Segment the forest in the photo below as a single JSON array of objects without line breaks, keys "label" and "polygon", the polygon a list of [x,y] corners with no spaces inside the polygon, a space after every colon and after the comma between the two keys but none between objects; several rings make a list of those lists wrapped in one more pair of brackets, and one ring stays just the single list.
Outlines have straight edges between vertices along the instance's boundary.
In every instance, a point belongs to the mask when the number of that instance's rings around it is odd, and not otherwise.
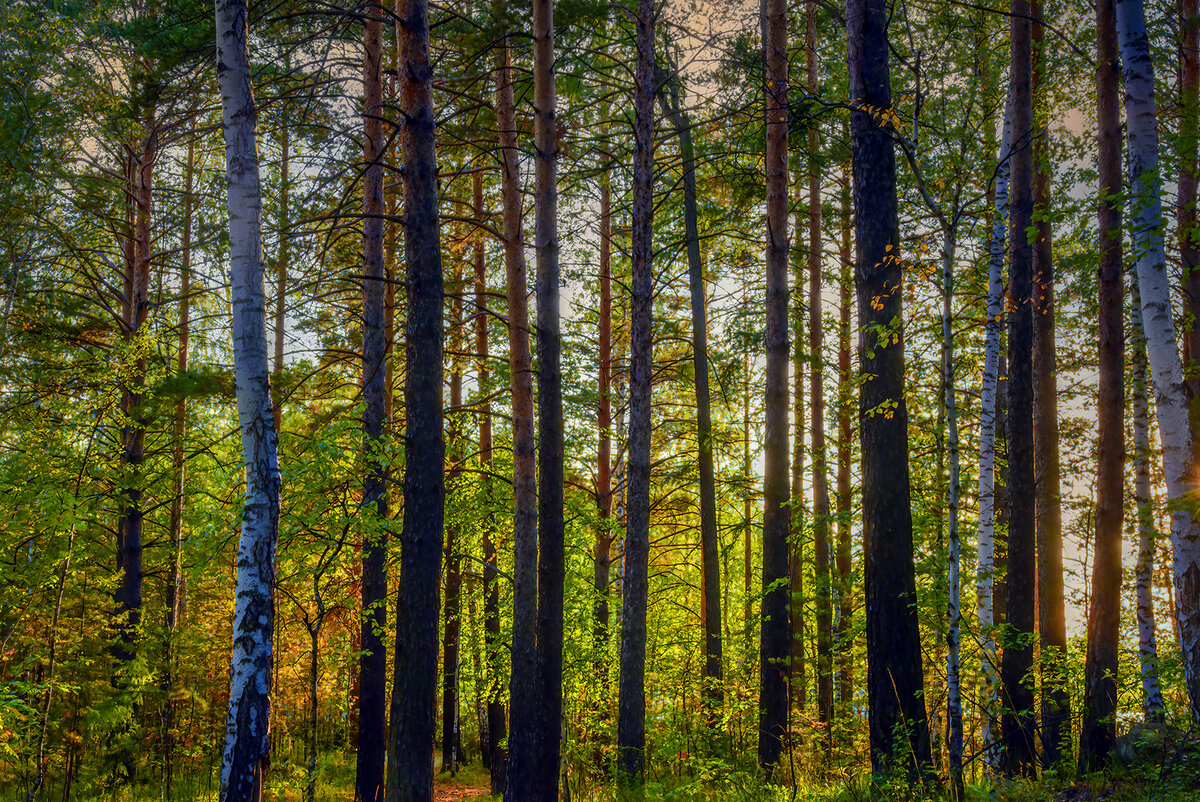
[{"label": "forest", "polygon": [[426,802],[465,800],[1190,800],[1200,791],[1200,0],[6,0],[0,17],[0,799]]}]

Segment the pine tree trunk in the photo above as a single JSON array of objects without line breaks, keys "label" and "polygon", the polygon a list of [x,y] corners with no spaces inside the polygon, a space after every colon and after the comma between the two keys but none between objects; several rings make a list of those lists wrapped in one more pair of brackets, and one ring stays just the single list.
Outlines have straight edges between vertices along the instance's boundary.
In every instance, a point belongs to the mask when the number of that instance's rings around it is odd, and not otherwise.
[{"label": "pine tree trunk", "polygon": [[695,159],[691,122],[687,113],[682,109],[679,96],[680,84],[678,73],[672,64],[670,79],[664,92],[659,95],[666,115],[672,121],[679,142],[683,173],[684,205],[693,340],[693,366],[697,424],[702,589],[701,606],[705,632],[703,690],[710,729],[716,726],[723,699],[719,552],[708,356],[706,294],[703,265],[701,260],[695,173]]},{"label": "pine tree trunk", "polygon": [[[383,174],[384,143],[382,74],[381,70],[383,9],[375,0],[366,8],[363,112],[364,169],[363,184],[363,358],[362,367],[364,475],[363,496],[364,517],[370,524],[362,545],[362,562],[358,724],[355,797],[363,802],[376,802],[383,796],[386,694],[386,648],[382,638],[386,627],[386,531],[382,525],[389,517],[382,449],[386,423],[385,396],[386,390],[385,285],[383,226]],[[276,321],[276,358],[282,360],[282,287]],[[284,237],[283,226],[289,221],[281,221],[281,241]],[[287,269],[281,260],[280,275]]]},{"label": "pine tree trunk", "polygon": [[1120,80],[1112,0],[1098,0],[1096,7],[1098,54],[1096,75],[1098,144],[1099,159],[1098,216],[1100,261],[1099,272],[1099,326],[1098,471],[1096,493],[1095,534],[1085,669],[1084,717],[1080,735],[1079,768],[1082,774],[1107,765],[1115,738],[1121,578],[1124,469],[1124,348],[1121,208],[1118,196],[1122,189],[1119,92]]},{"label": "pine tree trunk", "polygon": [[1141,300],[1136,271],[1131,271],[1131,323],[1133,351],[1132,404],[1135,492],[1135,501],[1138,524],[1138,559],[1135,572],[1137,621],[1139,638],[1139,664],[1143,694],[1143,712],[1146,722],[1162,722],[1165,716],[1159,674],[1154,606],[1152,591],[1157,534],[1154,519],[1150,473],[1152,450],[1149,434],[1149,406],[1147,396],[1147,361],[1145,337],[1141,316]]},{"label": "pine tree trunk", "polygon": [[[832,751],[831,725],[833,713],[832,612],[829,535],[829,501],[824,422],[822,285],[821,196],[820,176],[814,164],[808,171],[809,303],[810,399],[813,475],[813,523],[817,642],[817,698],[818,720],[824,729],[826,756]],[[817,4],[809,0],[806,9],[806,59],[807,87],[810,97],[818,94],[816,47]],[[808,150],[813,157],[818,153],[819,143],[818,127],[815,121],[808,129]]]},{"label": "pine tree trunk", "polygon": [[1173,505],[1171,528],[1174,557],[1174,579],[1183,663],[1193,721],[1200,718],[1200,531],[1187,500],[1196,483],[1190,476],[1193,459],[1188,413],[1188,399],[1177,348],[1165,256],[1158,151],[1158,138],[1152,68],[1142,0],[1117,0],[1116,23],[1120,46],[1127,126],[1132,240],[1141,294],[1141,309],[1154,390],[1168,500]]},{"label": "pine tree trunk", "polygon": [[1035,449],[1038,609],[1040,643],[1042,764],[1051,766],[1070,753],[1070,702],[1062,669],[1066,655],[1066,624],[1063,579],[1061,492],[1055,342],[1054,272],[1050,212],[1050,182],[1048,110],[1044,108],[1042,86],[1046,81],[1049,61],[1044,35],[1042,0],[1031,2],[1033,48],[1035,57],[1032,81],[1034,101],[1038,106],[1034,127],[1033,152],[1034,168],[1033,195],[1036,231],[1033,249],[1033,365]]},{"label": "pine tree trunk", "polygon": [[[483,527],[483,556],[484,636],[486,660],[486,742],[480,745],[487,755],[491,793],[503,794],[506,763],[502,742],[506,739],[506,721],[500,670],[501,629],[500,622],[500,591],[498,579],[498,551],[493,517],[489,516]],[[483,239],[477,236],[474,244],[476,348],[478,361],[479,421],[479,447],[482,478],[490,498],[493,489],[493,438],[490,400],[491,384],[488,322],[486,264]],[[485,219],[481,174],[476,173],[473,180],[474,218],[482,223]]]},{"label": "pine tree trunk", "polygon": [[[800,714],[807,712],[807,627],[805,615],[805,582],[806,522],[807,504],[804,491],[807,421],[805,409],[805,375],[807,338],[805,329],[807,253],[807,243],[798,235],[792,242],[791,355],[792,383],[792,432],[791,495],[795,502],[790,506],[789,565],[791,631],[792,635],[791,652],[792,661],[790,683],[791,703]],[[803,219],[808,211],[808,204],[799,195],[804,185],[798,179],[797,188],[795,227],[798,234],[803,228]]]},{"label": "pine tree trunk", "polygon": [[558,794],[562,698],[563,593],[565,568],[564,531],[564,436],[562,390],[560,315],[560,280],[556,172],[559,151],[555,96],[553,0],[534,0],[532,14],[534,64],[535,203],[536,217],[534,242],[536,261],[538,424],[538,542],[537,603],[538,720],[535,742],[537,759],[534,792],[542,801],[553,802]]},{"label": "pine tree trunk", "polygon": [[767,770],[778,764],[788,726],[788,691],[792,635],[789,618],[790,599],[788,553],[789,532],[788,377],[789,332],[788,327],[788,65],[786,3],[782,0],[763,0],[763,51],[766,68],[765,83],[767,245],[766,250],[766,382],[765,396],[763,561],[760,648],[760,681],[758,763]]},{"label": "pine tree trunk", "polygon": [[594,553],[594,583],[596,598],[594,610],[593,642],[597,651],[607,648],[610,626],[609,589],[613,535],[612,516],[613,497],[612,474],[612,295],[611,264],[611,156],[605,152],[599,188],[600,234],[599,253],[600,295],[598,329],[598,392],[599,400],[597,414],[598,429],[597,486],[596,493],[599,523]]},{"label": "pine tree trunk", "polygon": [[[442,728],[441,751],[443,772],[456,773],[459,759],[458,748],[460,742],[459,713],[460,709],[459,688],[461,633],[461,601],[463,580],[461,564],[459,530],[456,524],[446,525],[444,550],[445,578],[442,649],[443,664],[442,677]],[[449,384],[448,449],[449,468],[446,473],[446,479],[452,492],[461,476],[463,451],[462,402],[463,383],[461,354],[464,344],[462,297],[464,290],[461,259],[454,260],[454,281],[449,298],[450,320],[451,371]]]},{"label": "pine tree trunk", "polygon": [[405,438],[404,518],[401,539],[401,566],[397,599],[397,628],[386,774],[386,802],[419,802],[432,796],[432,751],[435,740],[438,640],[439,583],[444,526],[444,444],[442,431],[443,343],[443,280],[439,236],[435,123],[432,102],[428,7],[425,0],[397,0],[397,41],[400,80],[399,111],[404,120],[399,145],[403,157],[407,311],[406,329]]},{"label": "pine tree trunk", "polygon": [[841,226],[839,290],[840,294],[838,355],[838,453],[836,502],[838,523],[836,556],[837,578],[837,614],[835,640],[837,653],[838,693],[836,710],[848,735],[852,720],[854,687],[852,655],[853,610],[851,516],[853,490],[851,482],[854,389],[851,368],[851,295],[853,287],[853,259],[851,253],[851,167],[847,164],[843,166],[840,193]]},{"label": "pine tree trunk", "polygon": [[930,738],[924,702],[920,641],[915,605],[915,583],[904,380],[902,292],[894,150],[888,133],[875,124],[869,109],[890,109],[891,100],[886,27],[887,3],[883,0],[849,0],[847,11],[851,96],[856,109],[851,116],[856,244],[856,277],[860,331],[860,375],[869,378],[861,387],[860,406],[868,671],[867,686],[873,771],[881,774],[905,766],[910,776],[926,771],[932,764]]},{"label": "pine tree trunk", "polygon": [[1028,232],[1033,223],[1032,92],[1032,49],[1029,0],[1011,0],[1013,127],[1014,152],[1012,156],[1008,334],[1008,372],[1009,414],[1007,436],[1009,453],[1008,608],[1005,613],[1010,635],[1004,646],[1001,666],[1003,713],[1001,725],[1004,744],[1003,767],[1008,774],[1034,773],[1036,724],[1033,691],[1028,682],[1032,665],[1037,571],[1034,458],[1033,309],[1032,305],[1033,249]]},{"label": "pine tree trunk", "polygon": [[651,266],[652,251],[653,191],[654,13],[653,0],[639,0],[636,23],[637,65],[635,79],[635,126],[631,260],[631,329],[629,471],[622,613],[617,741],[618,763],[623,780],[640,784],[644,765],[645,733],[645,676],[648,575],[651,445],[651,392],[653,365],[653,282]]},{"label": "pine tree trunk", "polygon": [[[537,496],[531,354],[524,238],[522,231],[522,206],[512,68],[506,36],[495,50],[496,105],[498,137],[502,158],[501,180],[508,316],[509,360],[512,398],[513,476],[513,610],[508,761],[504,793],[506,802],[515,802],[529,798],[536,761],[534,740],[538,699],[536,650],[537,628]],[[496,0],[495,13],[501,17],[505,12],[503,0]]]},{"label": "pine tree trunk", "polygon": [[269,757],[274,606],[273,589],[281,482],[268,367],[261,234],[261,200],[255,131],[257,112],[254,103],[246,43],[247,3],[243,0],[218,0],[216,7],[216,57],[218,82],[222,103],[228,197],[233,346],[238,414],[246,473],[245,505],[238,549],[231,678],[220,795],[225,802],[260,801]]}]

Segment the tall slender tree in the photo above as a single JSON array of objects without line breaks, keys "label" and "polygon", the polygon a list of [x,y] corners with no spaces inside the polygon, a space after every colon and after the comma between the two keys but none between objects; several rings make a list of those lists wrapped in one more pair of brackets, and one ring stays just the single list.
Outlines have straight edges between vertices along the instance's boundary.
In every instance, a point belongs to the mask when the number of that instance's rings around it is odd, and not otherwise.
[{"label": "tall slender tree", "polygon": [[904,375],[902,292],[895,159],[892,140],[878,111],[891,109],[886,0],[849,0],[846,16],[851,97],[854,108],[851,117],[859,340],[861,389],[859,405],[862,471],[868,671],[867,686],[872,765],[876,773],[885,773],[905,765],[911,775],[925,771],[933,763],[925,704],[916,606]]},{"label": "tall slender tree", "polygon": [[[829,535],[829,496],[826,463],[823,356],[822,279],[823,250],[821,228],[821,179],[814,159],[808,171],[809,364],[813,491],[813,551],[817,639],[817,703],[818,721],[824,728],[827,755],[832,748],[831,727],[833,711],[832,610]],[[809,0],[806,6],[806,79],[809,96],[817,97],[819,92],[816,43],[817,7],[815,0]],[[815,120],[808,128],[808,151],[814,157],[819,147],[819,130]]]},{"label": "tall slender tree", "polygon": [[763,554],[761,619],[758,763],[768,769],[779,763],[788,720],[788,685],[792,635],[789,623],[788,514],[788,401],[787,386],[789,342],[788,319],[788,66],[786,4],[783,0],[762,0],[766,150],[765,162],[767,221],[766,269],[766,361]]},{"label": "tall slender tree", "polygon": [[1115,739],[1120,608],[1121,562],[1125,458],[1124,447],[1124,371],[1123,286],[1120,193],[1122,187],[1119,95],[1120,79],[1116,40],[1113,0],[1100,0],[1096,3],[1097,47],[1096,87],[1099,164],[1098,213],[1100,263],[1099,268],[1099,353],[1098,442],[1095,535],[1085,671],[1084,718],[1080,736],[1079,769],[1084,772],[1103,766],[1108,760]]},{"label": "tall slender tree", "polygon": [[257,121],[247,49],[247,0],[218,0],[216,7],[216,63],[225,143],[234,362],[238,414],[246,476],[246,494],[238,549],[231,678],[220,795],[225,802],[260,801],[268,763],[273,659],[275,551],[278,529],[281,483],[267,353],[266,318],[261,237],[261,197],[255,127]]},{"label": "tall slender tree", "polygon": [[653,364],[653,280],[651,267],[653,212],[654,55],[655,19],[654,0],[638,0],[636,24],[637,63],[635,77],[635,102],[631,271],[631,300],[629,474],[626,511],[627,515],[617,737],[619,767],[627,779],[639,782],[644,768],[646,629],[650,527],[651,395]]},{"label": "tall slender tree", "polygon": [[399,66],[399,110],[405,122],[399,142],[403,158],[407,312],[406,331],[404,522],[401,537],[401,564],[397,602],[397,629],[388,744],[386,802],[417,802],[432,798],[432,752],[435,736],[439,586],[444,525],[444,443],[442,431],[443,281],[439,234],[435,124],[432,97],[428,7],[425,0],[396,0],[396,23]]},{"label": "tall slender tree", "polygon": [[709,725],[713,726],[723,698],[722,679],[722,657],[719,558],[714,457],[714,441],[711,409],[707,331],[707,296],[701,255],[692,125],[689,115],[680,102],[681,82],[675,64],[669,64],[669,75],[659,97],[666,115],[673,124],[679,143],[683,174],[684,204],[692,333],[694,387],[696,406],[697,430],[702,583],[701,606],[704,629],[704,697],[709,710]]},{"label": "tall slender tree", "polygon": [[[364,161],[363,186],[363,277],[362,365],[364,477],[363,502],[369,524],[362,545],[361,619],[359,671],[359,698],[355,796],[361,802],[378,802],[382,797],[384,781],[386,690],[386,648],[385,644],[387,580],[386,565],[386,530],[382,524],[389,518],[385,468],[382,450],[386,424],[386,392],[385,281],[383,227],[383,168],[386,148],[383,123],[382,36],[384,10],[379,2],[372,2],[365,8],[363,131]],[[277,357],[282,355],[282,317],[277,317]]]},{"label": "tall slender tree", "polygon": [[1188,417],[1188,399],[1178,352],[1165,257],[1153,67],[1146,30],[1144,6],[1141,0],[1117,0],[1115,8],[1123,78],[1130,185],[1131,246],[1136,259],[1143,325],[1153,384],[1168,499],[1172,506],[1171,523],[1177,615],[1183,664],[1193,720],[1200,719],[1200,529],[1187,500],[1194,491],[1192,443]]},{"label": "tall slender tree", "polygon": [[1012,135],[1010,251],[1007,330],[1009,415],[1007,425],[1009,478],[1008,543],[1008,604],[1005,621],[1009,626],[1001,663],[1004,713],[1000,722],[1004,744],[1003,766],[1009,774],[1033,773],[1036,750],[1034,742],[1036,726],[1029,676],[1032,667],[1036,581],[1035,533],[1036,529],[1034,457],[1033,316],[1032,296],[1033,250],[1029,232],[1033,224],[1033,192],[1032,45],[1029,1],[1011,0],[1011,29]]},{"label": "tall slender tree", "polygon": [[556,109],[554,56],[555,44],[553,0],[534,0],[532,8],[534,101],[535,203],[536,214],[534,244],[536,259],[538,426],[538,529],[537,614],[538,714],[534,792],[537,798],[553,802],[558,795],[562,693],[563,600],[565,569],[564,528],[564,432],[562,390],[560,312],[560,278],[558,225],[557,166],[559,151]]}]

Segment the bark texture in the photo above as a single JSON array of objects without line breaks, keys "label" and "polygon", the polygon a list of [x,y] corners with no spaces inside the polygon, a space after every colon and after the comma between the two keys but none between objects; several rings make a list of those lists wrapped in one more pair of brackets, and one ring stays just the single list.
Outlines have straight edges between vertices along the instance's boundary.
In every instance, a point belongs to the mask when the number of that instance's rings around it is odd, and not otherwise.
[{"label": "bark texture", "polygon": [[1097,49],[1096,77],[1099,166],[1098,209],[1099,247],[1099,327],[1098,465],[1093,566],[1088,620],[1083,721],[1080,735],[1079,770],[1084,773],[1107,765],[1115,738],[1119,633],[1124,473],[1124,359],[1122,239],[1119,194],[1122,190],[1119,92],[1120,80],[1112,0],[1096,0]]},{"label": "bark texture", "polygon": [[442,428],[443,346],[443,279],[439,237],[437,163],[429,52],[429,21],[426,0],[396,0],[399,77],[399,110],[405,121],[399,143],[403,158],[407,312],[406,333],[404,522],[401,537],[401,565],[397,603],[397,627],[386,775],[386,802],[419,802],[431,798],[433,777],[431,753],[435,739],[437,677],[439,584],[444,527],[444,444]]},{"label": "bark texture", "polygon": [[1141,0],[1117,0],[1115,8],[1125,94],[1131,237],[1141,295],[1141,310],[1156,407],[1168,500],[1172,505],[1171,522],[1177,614],[1182,657],[1193,720],[1200,719],[1200,532],[1189,496],[1196,486],[1192,474],[1192,442],[1188,417],[1188,399],[1176,341],[1165,255],[1153,69],[1146,30],[1144,8]]},{"label": "bark texture", "polygon": [[902,289],[894,150],[890,135],[872,116],[892,107],[886,29],[888,4],[882,0],[850,0],[847,7],[848,56],[852,105],[851,128],[853,161],[860,376],[864,378],[859,403],[862,471],[868,668],[867,673],[868,706],[872,765],[877,774],[906,770],[911,777],[931,767],[931,745],[923,694],[923,680],[915,592],[904,376]]},{"label": "bark texture", "polygon": [[766,68],[765,83],[767,245],[766,250],[766,377],[764,455],[764,504],[760,666],[761,689],[759,707],[758,763],[768,770],[779,762],[788,725],[788,689],[792,640],[789,618],[789,586],[788,535],[789,531],[788,388],[787,384],[789,343],[788,316],[788,66],[786,4],[783,0],[763,0],[763,49]]},{"label": "bark texture", "polygon": [[246,476],[246,491],[237,561],[231,679],[220,795],[223,802],[260,801],[269,752],[274,604],[273,589],[281,484],[267,354],[266,317],[261,238],[261,201],[255,129],[257,119],[247,52],[247,3],[243,0],[219,0],[216,5],[216,60],[226,154],[235,385]]},{"label": "bark texture", "polygon": [[635,79],[635,124],[631,261],[631,329],[629,467],[625,552],[617,734],[618,761],[623,778],[640,784],[645,758],[645,678],[648,577],[651,447],[651,392],[653,364],[653,280],[651,267],[653,212],[653,191],[654,15],[653,0],[639,0],[636,23],[637,65]]}]

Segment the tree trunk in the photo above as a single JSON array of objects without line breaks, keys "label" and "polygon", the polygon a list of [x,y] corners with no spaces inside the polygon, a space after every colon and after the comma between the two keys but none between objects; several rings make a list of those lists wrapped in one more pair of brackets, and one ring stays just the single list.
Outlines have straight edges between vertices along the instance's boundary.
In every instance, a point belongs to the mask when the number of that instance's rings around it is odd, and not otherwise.
[{"label": "tree trunk", "polygon": [[767,228],[766,267],[766,372],[764,452],[764,520],[762,540],[763,554],[760,648],[760,682],[758,763],[768,770],[778,764],[788,726],[788,687],[792,638],[789,616],[790,595],[788,562],[789,520],[788,396],[787,387],[789,342],[788,319],[788,64],[786,3],[782,0],[763,0],[762,37],[765,66],[766,188]]},{"label": "tree trunk", "polygon": [[1125,90],[1133,252],[1137,255],[1137,270],[1142,299],[1142,316],[1154,389],[1168,500],[1172,506],[1171,527],[1174,556],[1174,578],[1183,662],[1193,720],[1200,719],[1200,531],[1187,498],[1196,485],[1190,474],[1193,454],[1188,415],[1188,400],[1177,348],[1164,249],[1157,129],[1152,66],[1142,0],[1117,0],[1116,19]]},{"label": "tree trunk", "polygon": [[[483,528],[483,555],[484,634],[487,678],[486,703],[487,742],[480,745],[487,755],[492,794],[503,794],[506,763],[502,744],[506,736],[506,721],[499,665],[501,644],[500,610],[500,594],[498,578],[498,554],[493,517],[489,516]],[[490,496],[492,492],[493,438],[490,400],[491,386],[488,322],[486,266],[483,239],[477,235],[474,245],[475,277],[476,352],[478,357],[478,389],[480,396],[479,440],[480,462],[484,474],[482,478]],[[482,223],[486,216],[484,211],[481,173],[476,173],[473,180],[474,217]]]},{"label": "tree trunk", "polygon": [[[792,378],[792,434],[791,495],[795,502],[790,506],[789,564],[790,600],[789,611],[792,637],[791,650],[792,661],[790,683],[791,702],[799,713],[804,714],[807,709],[807,688],[805,596],[805,522],[807,507],[804,490],[807,418],[805,412],[805,375],[807,339],[805,329],[806,273],[806,245],[799,235],[793,241],[791,342]],[[797,196],[795,225],[798,235],[802,228],[802,220],[808,211],[808,204]],[[801,191],[802,183],[797,181],[797,194]]]},{"label": "tree trunk", "polygon": [[558,144],[555,90],[553,0],[534,0],[532,12],[533,49],[535,162],[535,229],[537,326],[538,440],[538,535],[537,605],[538,719],[535,741],[536,773],[533,791],[537,798],[553,802],[558,794],[562,698],[563,595],[565,564],[564,535],[564,435],[562,390],[560,316],[560,279],[556,175]]},{"label": "tree trunk", "polygon": [[[383,8],[375,0],[366,8],[363,112],[364,170],[363,185],[363,275],[362,368],[364,472],[363,501],[366,536],[362,544],[362,565],[358,719],[355,798],[361,802],[377,802],[382,796],[384,776],[386,689],[386,648],[382,637],[386,629],[387,572],[386,563],[388,503],[383,449],[386,426],[386,392],[385,281],[383,227],[383,166],[384,150],[382,76],[381,72]],[[282,302],[276,317],[276,358],[282,360]],[[281,261],[280,276],[286,269]],[[282,301],[282,287],[277,297]]]},{"label": "tree trunk", "polygon": [[1033,313],[1032,302],[1033,250],[1028,231],[1033,224],[1032,91],[1032,50],[1029,0],[1011,0],[1013,127],[1014,152],[1012,157],[1008,335],[1009,416],[1007,430],[1009,455],[1008,606],[1006,616],[1010,634],[1004,646],[1001,669],[1004,714],[1001,725],[1004,743],[1003,768],[1009,774],[1032,774],[1035,769],[1035,722],[1033,690],[1028,683],[1032,664],[1036,583],[1035,516],[1033,342]]},{"label": "tree trunk", "polygon": [[[1062,669],[1066,655],[1066,626],[1063,579],[1058,407],[1056,378],[1054,276],[1050,206],[1050,182],[1048,109],[1038,108],[1034,124],[1033,155],[1034,166],[1033,195],[1036,231],[1033,249],[1033,368],[1035,447],[1038,614],[1039,619],[1043,764],[1052,765],[1070,754],[1070,701]],[[1046,102],[1041,98],[1049,63],[1044,35],[1042,0],[1032,0],[1034,64],[1032,82],[1034,101],[1039,107]]]},{"label": "tree trunk", "polygon": [[708,357],[706,295],[703,265],[701,260],[695,173],[695,159],[691,122],[687,113],[682,109],[679,96],[680,86],[678,71],[672,66],[665,93],[659,94],[666,115],[672,120],[679,142],[683,173],[684,204],[693,341],[693,365],[697,426],[702,586],[701,608],[704,621],[704,651],[705,659],[703,691],[710,729],[716,728],[723,698],[719,553]]},{"label": "tree trunk", "polygon": [[[175,405],[172,432],[172,492],[169,523],[171,546],[170,573],[166,588],[167,664],[163,683],[166,697],[163,727],[165,735],[165,777],[164,790],[169,801],[173,794],[175,735],[175,707],[178,631],[182,621],[182,604],[185,596],[186,579],[183,572],[183,502],[186,474],[185,448],[187,435],[187,395],[181,394]],[[181,377],[187,372],[190,340],[192,218],[195,166],[195,136],[189,136],[184,181],[184,199],[181,253],[178,343],[176,374]]]},{"label": "tree trunk", "polygon": [[652,251],[653,191],[654,13],[653,0],[639,0],[636,23],[637,63],[635,81],[635,125],[631,265],[631,329],[629,467],[622,617],[617,738],[618,764],[623,780],[640,785],[644,764],[645,734],[645,675],[648,574],[651,447],[651,392],[653,365],[653,282],[651,266]]},{"label": "tree trunk", "polygon": [[[458,749],[460,742],[459,714],[460,708],[459,690],[461,631],[461,601],[463,580],[458,525],[452,524],[445,527],[444,563],[445,567],[445,594],[443,611],[442,730],[441,751],[443,772],[456,773],[459,759]],[[451,309],[450,320],[451,371],[449,384],[448,447],[449,468],[445,478],[453,492],[461,475],[463,450],[462,445],[463,428],[461,423],[463,379],[461,355],[464,345],[462,296],[464,289],[461,258],[454,258],[454,281],[449,299]]]},{"label": "tree trunk", "polygon": [[[507,802],[530,798],[536,761],[534,741],[538,700],[536,647],[537,631],[537,491],[531,358],[525,250],[522,228],[522,198],[518,160],[517,127],[513,94],[513,78],[509,45],[506,36],[495,51],[496,104],[498,139],[502,155],[501,172],[513,429],[513,472],[513,615],[508,762],[504,793]],[[496,1],[497,16],[505,14],[503,0]]]},{"label": "tree trunk", "polygon": [[425,0],[397,0],[396,10],[400,84],[399,111],[404,121],[400,144],[405,190],[404,205],[408,308],[406,324],[405,439],[404,519],[401,541],[401,566],[397,603],[397,628],[386,776],[386,802],[419,802],[432,797],[432,751],[435,737],[439,584],[444,526],[444,444],[442,431],[443,343],[443,280],[439,238],[435,121],[432,103],[428,8]]},{"label": "tree trunk", "polygon": [[838,356],[838,452],[836,505],[838,522],[836,557],[837,579],[837,614],[835,640],[837,652],[838,693],[836,710],[848,734],[852,722],[853,696],[852,634],[853,630],[851,514],[853,493],[851,481],[854,388],[851,370],[851,296],[853,285],[853,262],[851,254],[851,168],[847,163],[843,168],[840,188],[841,226],[839,289],[840,294]]},{"label": "tree trunk", "polygon": [[[832,751],[831,727],[833,707],[832,634],[832,613],[829,536],[829,505],[824,422],[822,286],[821,197],[820,177],[814,163],[808,171],[809,301],[810,396],[813,478],[813,524],[817,643],[817,697],[818,719],[824,731],[827,757]],[[809,0],[806,9],[806,65],[808,94],[814,98],[818,93],[816,45],[817,4]],[[808,151],[815,158],[819,147],[818,127],[815,121],[808,128]]]},{"label": "tree trunk", "polygon": [[612,475],[612,323],[611,238],[611,155],[605,152],[599,189],[600,223],[599,265],[600,279],[600,296],[598,330],[598,416],[597,499],[599,523],[594,552],[594,583],[596,594],[593,631],[593,645],[599,651],[607,648],[610,627],[609,588],[613,536],[612,515],[613,496]]},{"label": "tree trunk", "polygon": [[887,4],[884,0],[850,0],[847,10],[851,96],[856,108],[851,117],[856,245],[856,277],[860,334],[860,376],[870,378],[862,386],[859,403],[862,471],[868,671],[867,686],[873,771],[882,774],[905,765],[910,776],[926,771],[932,765],[931,746],[923,695],[923,680],[915,590],[904,376],[902,293],[894,150],[889,135],[874,122],[869,109],[890,109],[891,99],[886,28]]},{"label": "tree trunk", "polygon": [[983,678],[983,746],[986,764],[994,770],[999,764],[997,705],[997,658],[995,628],[999,621],[995,614],[993,590],[997,573],[995,539],[995,526],[997,517],[996,470],[997,407],[1000,370],[1000,342],[1004,319],[1004,266],[1006,250],[1005,237],[1008,221],[1011,150],[1011,93],[1006,109],[1001,143],[998,150],[989,256],[988,306],[986,311],[984,362],[981,390],[980,454],[978,496],[978,556],[976,610],[981,632],[981,667]]},{"label": "tree trunk", "polygon": [[222,103],[228,197],[233,346],[238,414],[246,473],[245,505],[238,550],[231,679],[220,797],[227,802],[260,801],[269,760],[275,553],[279,516],[281,482],[268,367],[261,237],[261,201],[255,132],[257,113],[254,103],[246,43],[247,3],[243,0],[218,0],[216,7],[217,76]]},{"label": "tree trunk", "polygon": [[[1184,318],[1183,359],[1189,391],[1193,398],[1200,393],[1200,374],[1197,370],[1197,361],[1200,357],[1200,326],[1195,325],[1200,310],[1200,233],[1197,229],[1198,140],[1200,136],[1200,32],[1200,4],[1195,0],[1178,0],[1178,22],[1180,29],[1177,75],[1179,96],[1179,131],[1177,144],[1179,165],[1176,216],[1180,255],[1185,313]],[[1194,448],[1200,431],[1200,422],[1192,420],[1192,439]]]},{"label": "tree trunk", "polygon": [[1096,494],[1095,535],[1085,670],[1084,718],[1080,735],[1079,768],[1082,774],[1107,765],[1116,735],[1117,678],[1120,615],[1124,470],[1124,353],[1121,213],[1119,195],[1122,190],[1119,92],[1120,80],[1112,0],[1098,0],[1096,7],[1098,50],[1096,77],[1099,166],[1098,211],[1100,263],[1099,268],[1099,325],[1098,470]]},{"label": "tree trunk", "polygon": [[943,361],[942,369],[946,427],[946,450],[949,460],[949,477],[947,507],[947,535],[949,550],[948,627],[947,634],[947,686],[948,762],[953,793],[957,799],[963,796],[963,731],[960,668],[960,627],[961,617],[960,594],[961,579],[960,568],[959,499],[960,495],[959,480],[960,473],[956,391],[954,368],[953,301],[954,284],[953,267],[956,250],[956,236],[957,218],[943,231],[942,264],[943,303],[942,315]]},{"label": "tree trunk", "polygon": [[1149,435],[1149,414],[1147,394],[1147,361],[1145,337],[1141,317],[1140,294],[1135,271],[1130,273],[1133,358],[1132,404],[1135,492],[1135,499],[1139,538],[1138,557],[1135,573],[1137,616],[1139,640],[1139,664],[1143,693],[1143,712],[1146,722],[1162,722],[1164,718],[1164,704],[1160,684],[1152,587],[1157,534],[1154,520],[1150,472],[1152,453]]}]

